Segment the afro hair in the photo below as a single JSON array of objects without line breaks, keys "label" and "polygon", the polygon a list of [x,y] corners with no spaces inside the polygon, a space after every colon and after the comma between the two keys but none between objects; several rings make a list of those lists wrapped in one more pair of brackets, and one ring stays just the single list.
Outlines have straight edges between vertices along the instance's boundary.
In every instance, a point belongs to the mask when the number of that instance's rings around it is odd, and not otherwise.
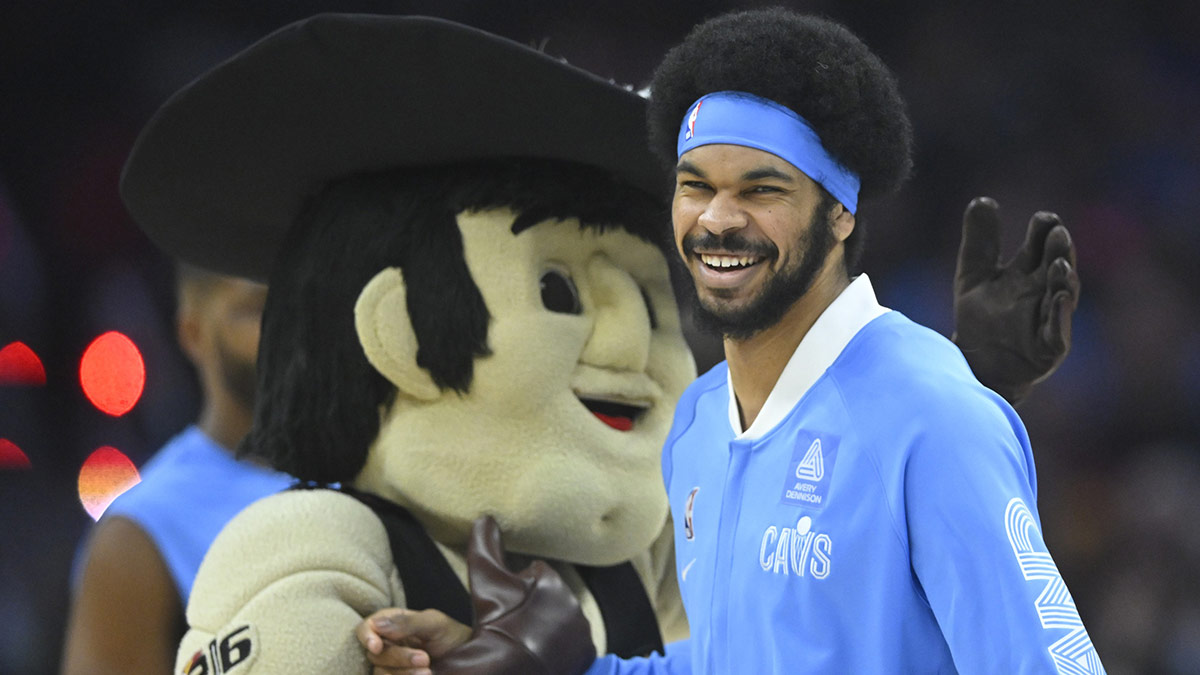
[{"label": "afro hair", "polygon": [[860,198],[865,199],[890,194],[900,187],[911,171],[912,128],[894,77],[884,64],[860,39],[838,23],[777,8],[729,13],[700,24],[665,57],[653,76],[648,118],[651,147],[671,167],[676,163],[676,145],[680,124],[690,105],[705,94],[728,90],[748,92],[788,107],[810,123],[831,155],[861,178]]}]

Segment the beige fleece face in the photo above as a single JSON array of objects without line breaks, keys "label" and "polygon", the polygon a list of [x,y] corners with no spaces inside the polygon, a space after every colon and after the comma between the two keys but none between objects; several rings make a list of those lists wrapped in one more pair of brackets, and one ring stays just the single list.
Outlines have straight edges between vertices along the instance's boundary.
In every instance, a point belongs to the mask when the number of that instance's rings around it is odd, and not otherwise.
[{"label": "beige fleece face", "polygon": [[[442,392],[430,398],[428,388],[409,384],[385,416],[384,426],[357,484],[409,507],[442,543],[461,545],[474,518],[488,512],[498,519],[510,550],[595,565],[621,562],[649,546],[663,525],[667,510],[659,459],[678,397],[695,375],[694,364],[683,337],[664,256],[655,247],[622,230],[582,230],[575,221],[541,223],[513,236],[513,214],[506,210],[459,214],[466,260],[491,315],[488,338],[491,355],[477,359],[469,394]],[[403,310],[402,293],[383,294],[372,315],[382,317]],[[395,362],[396,354],[372,357],[374,337],[363,342],[373,363]],[[386,322],[394,332],[408,327],[407,314]],[[550,310],[543,301],[542,281],[550,286]],[[390,378],[399,384],[415,379],[407,375]],[[577,294],[577,309],[569,300],[572,286]]]}]

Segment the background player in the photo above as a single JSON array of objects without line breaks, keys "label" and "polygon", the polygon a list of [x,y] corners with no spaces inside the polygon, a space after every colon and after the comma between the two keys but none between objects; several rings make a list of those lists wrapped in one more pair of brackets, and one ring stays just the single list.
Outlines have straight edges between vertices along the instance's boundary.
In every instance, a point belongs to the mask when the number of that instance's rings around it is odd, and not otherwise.
[{"label": "background player", "polygon": [[141,470],[142,481],[113,501],[90,535],[80,562],[80,573],[66,634],[62,673],[158,674],[171,671],[176,646],[185,629],[184,610],[200,560],[222,526],[249,502],[290,485],[289,476],[233,457],[233,451],[249,429],[254,402],[256,353],[266,286],[251,281],[214,274],[183,263],[177,269],[177,334],[180,347],[196,369],[204,399],[198,421],[173,438]]}]

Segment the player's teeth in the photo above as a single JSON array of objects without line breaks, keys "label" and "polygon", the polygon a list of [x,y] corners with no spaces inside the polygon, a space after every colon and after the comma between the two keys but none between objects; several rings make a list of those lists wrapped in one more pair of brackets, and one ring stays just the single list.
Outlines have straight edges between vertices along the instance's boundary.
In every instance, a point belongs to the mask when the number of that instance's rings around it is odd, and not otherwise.
[{"label": "player's teeth", "polygon": [[705,255],[701,255],[701,261],[712,267],[722,268],[743,267],[751,265],[754,261],[749,257],[736,257]]}]

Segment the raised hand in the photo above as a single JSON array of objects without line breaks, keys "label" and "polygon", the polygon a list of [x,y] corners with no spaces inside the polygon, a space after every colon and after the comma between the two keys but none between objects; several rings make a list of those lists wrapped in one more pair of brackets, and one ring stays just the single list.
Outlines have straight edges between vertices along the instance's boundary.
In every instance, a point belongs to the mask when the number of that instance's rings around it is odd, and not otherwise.
[{"label": "raised hand", "polygon": [[1038,212],[1031,218],[1023,245],[1009,262],[1000,265],[1000,221],[997,202],[985,196],[972,201],[964,213],[963,232],[954,284],[955,340],[979,380],[1014,404],[1023,399],[1036,383],[1048,377],[1064,360],[1070,348],[1072,314],[1077,305],[1080,291],[1074,246],[1068,231],[1055,213]]}]

